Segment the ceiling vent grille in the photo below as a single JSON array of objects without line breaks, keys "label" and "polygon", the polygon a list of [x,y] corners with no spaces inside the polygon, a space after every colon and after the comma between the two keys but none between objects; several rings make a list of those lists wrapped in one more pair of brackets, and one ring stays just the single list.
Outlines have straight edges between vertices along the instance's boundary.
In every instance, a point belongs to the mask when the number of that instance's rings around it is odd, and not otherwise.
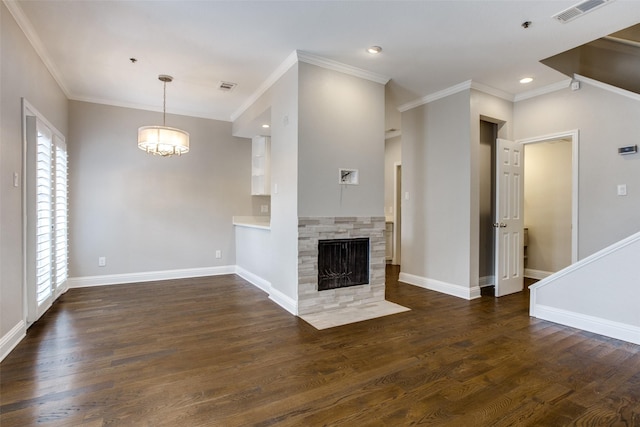
[{"label": "ceiling vent grille", "polygon": [[221,81],[218,86],[219,89],[223,91],[228,92],[232,91],[237,85],[237,83],[228,82],[224,81]]},{"label": "ceiling vent grille", "polygon": [[605,5],[614,0],[586,0],[552,16],[552,18],[564,23],[571,21],[587,13]]}]

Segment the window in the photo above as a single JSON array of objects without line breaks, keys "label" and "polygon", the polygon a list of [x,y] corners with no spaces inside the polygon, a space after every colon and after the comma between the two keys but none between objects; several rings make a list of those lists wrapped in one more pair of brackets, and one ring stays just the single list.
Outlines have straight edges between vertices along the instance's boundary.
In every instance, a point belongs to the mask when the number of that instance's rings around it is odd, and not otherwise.
[{"label": "window", "polygon": [[32,108],[25,102],[24,112],[25,158],[25,180],[26,220],[25,239],[26,243],[25,270],[25,282],[28,305],[28,321],[32,322],[36,320],[50,307],[53,302],[65,289],[68,271],[67,204],[67,153],[64,137]]}]

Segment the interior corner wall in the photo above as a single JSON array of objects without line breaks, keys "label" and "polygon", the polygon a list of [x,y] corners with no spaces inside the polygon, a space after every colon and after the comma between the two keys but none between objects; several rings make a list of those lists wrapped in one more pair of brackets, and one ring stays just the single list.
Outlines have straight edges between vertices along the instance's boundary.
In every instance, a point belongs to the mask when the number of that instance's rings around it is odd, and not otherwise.
[{"label": "interior corner wall", "polygon": [[403,198],[402,213],[402,272],[408,274],[464,287],[470,287],[470,211],[471,178],[470,165],[471,160],[470,111],[470,94],[467,90],[412,109],[402,113],[402,145],[403,191],[408,198]]},{"label": "interior corner wall", "polygon": [[[26,319],[23,283],[23,245],[22,241],[23,219],[22,205],[23,175],[22,154],[23,150],[22,127],[22,98],[24,98],[64,135],[68,138],[68,103],[65,95],[43,63],[3,2],[0,2],[0,84],[1,91],[0,122],[0,243],[0,341],[17,325]],[[18,174],[19,179],[18,186],[14,186],[13,179],[14,172]]]},{"label": "interior corner wall", "polygon": [[[299,66],[298,177],[298,215],[305,217],[384,216],[384,122],[385,118],[384,85],[321,67],[301,62]],[[339,185],[339,168],[358,169],[359,185]]]},{"label": "interior corner wall", "polygon": [[294,301],[298,300],[298,130],[298,70],[299,64],[295,63],[263,94],[241,115],[233,122],[234,133],[244,133],[246,128],[251,126],[253,119],[269,108],[271,112],[271,196],[270,241],[272,265],[277,267],[270,270],[268,277],[262,277],[269,282],[274,290]]},{"label": "interior corner wall", "polygon": [[397,162],[401,162],[401,136],[397,136],[385,140],[385,180],[384,193],[385,199],[384,203],[386,220],[392,220],[394,214],[393,210],[394,204],[394,198],[395,190],[394,186],[395,182],[395,165]]},{"label": "interior corner wall", "polygon": [[[470,176],[470,214],[469,218],[470,254],[469,281],[472,287],[479,286],[480,268],[480,216],[480,196],[481,192],[480,161],[481,136],[480,132],[481,120],[488,120],[497,124],[497,137],[509,140],[513,139],[513,102],[476,90],[472,89],[470,95],[470,119],[469,123],[470,133],[470,160],[469,164]],[[493,228],[488,232],[493,233]]]},{"label": "interior corner wall", "polygon": [[[640,230],[640,154],[622,156],[617,153],[618,147],[637,144],[640,133],[640,101],[637,95],[625,96],[583,82],[579,91],[566,89],[515,103],[515,138],[523,139],[563,132],[575,129],[579,129],[579,140],[578,249],[578,258],[581,259]],[[627,184],[627,196],[617,196],[618,184]]]},{"label": "interior corner wall", "polygon": [[[163,157],[147,154],[137,148],[136,137],[138,127],[159,122],[160,114],[155,112],[76,101],[70,101],[69,160],[70,276],[74,278],[227,266],[235,264],[235,241],[232,222],[233,215],[251,215],[250,182],[251,145],[249,140],[231,136],[231,123],[227,122],[168,114],[167,123],[190,132],[190,152],[182,156]],[[107,258],[106,267],[98,267],[98,256]],[[215,259],[215,250],[222,250],[222,259]]]}]

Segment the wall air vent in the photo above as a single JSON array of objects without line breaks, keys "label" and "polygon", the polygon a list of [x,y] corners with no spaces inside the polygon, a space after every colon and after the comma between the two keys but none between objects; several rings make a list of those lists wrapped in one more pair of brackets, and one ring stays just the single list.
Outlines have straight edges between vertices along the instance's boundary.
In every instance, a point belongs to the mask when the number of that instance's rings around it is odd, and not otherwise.
[{"label": "wall air vent", "polygon": [[237,83],[228,82],[224,81],[221,81],[218,86],[219,89],[223,91],[228,92],[232,91],[237,85]]},{"label": "wall air vent", "polygon": [[563,23],[571,21],[585,14],[609,3],[614,0],[585,0],[551,17]]}]

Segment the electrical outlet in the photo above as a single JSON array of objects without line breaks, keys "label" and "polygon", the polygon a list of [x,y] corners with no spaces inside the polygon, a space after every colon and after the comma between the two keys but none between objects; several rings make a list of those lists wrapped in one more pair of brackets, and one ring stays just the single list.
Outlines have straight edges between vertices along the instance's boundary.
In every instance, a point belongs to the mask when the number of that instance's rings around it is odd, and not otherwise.
[{"label": "electrical outlet", "polygon": [[221,250],[216,250],[215,254],[215,258],[218,259],[220,259],[222,257]]},{"label": "electrical outlet", "polygon": [[268,213],[269,209],[268,205],[261,205],[261,213]]},{"label": "electrical outlet", "polygon": [[98,266],[101,267],[105,267],[106,265],[106,257],[102,256],[98,258]]}]

